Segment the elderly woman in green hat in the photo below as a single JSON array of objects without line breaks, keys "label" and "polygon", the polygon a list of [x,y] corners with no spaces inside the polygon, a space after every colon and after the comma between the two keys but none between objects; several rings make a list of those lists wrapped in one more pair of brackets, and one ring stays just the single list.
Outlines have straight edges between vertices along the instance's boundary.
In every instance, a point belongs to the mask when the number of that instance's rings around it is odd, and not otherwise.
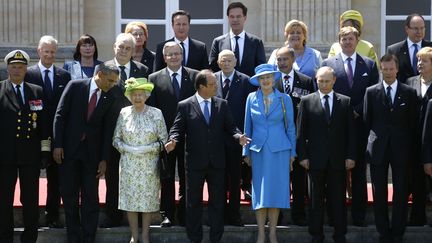
[{"label": "elderly woman in green hat", "polygon": [[132,105],[122,109],[119,115],[113,138],[113,145],[121,154],[120,162],[119,185],[119,209],[126,211],[131,231],[131,237],[130,242],[138,242],[139,235],[138,224],[138,214],[142,213],[142,242],[149,242],[149,229],[151,218],[151,213],[159,211],[159,198],[160,182],[157,164],[160,148],[159,141],[166,142],[168,137],[162,112],[158,109],[147,105],[145,103],[153,88],[153,84],[148,82],[146,78],[131,78],[125,81],[125,95],[131,101]]}]

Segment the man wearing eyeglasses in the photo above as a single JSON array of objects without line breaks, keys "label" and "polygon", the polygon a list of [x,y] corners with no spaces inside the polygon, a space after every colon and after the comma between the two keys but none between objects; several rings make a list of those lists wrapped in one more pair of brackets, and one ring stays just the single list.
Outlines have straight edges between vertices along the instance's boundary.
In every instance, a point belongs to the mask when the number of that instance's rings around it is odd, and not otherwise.
[{"label": "man wearing eyeglasses", "polygon": [[398,58],[399,62],[399,71],[397,75],[397,81],[405,83],[408,78],[419,74],[417,68],[417,60],[416,53],[422,48],[426,46],[432,46],[432,44],[430,41],[424,40],[425,34],[425,22],[423,16],[414,13],[406,17],[405,24],[405,31],[407,34],[407,39],[397,43],[390,45],[387,49],[387,53],[394,54]]},{"label": "man wearing eyeglasses", "polygon": [[[154,84],[154,88],[146,104],[156,107],[162,111],[167,129],[169,131],[174,121],[176,115],[178,102],[195,94],[194,83],[195,77],[198,71],[186,67],[182,65],[183,55],[184,52],[181,44],[174,41],[170,41],[164,44],[162,52],[167,67],[149,75],[149,81]],[[160,211],[162,218],[161,227],[170,227],[174,222],[176,208],[175,207],[175,170],[177,161],[177,167],[180,185],[178,193],[180,202],[177,211],[177,223],[184,226],[185,204],[185,181],[184,158],[184,141],[179,141],[174,151],[168,154],[168,158],[170,166],[170,177],[161,180],[161,198]]]},{"label": "man wearing eyeglasses", "polygon": [[[405,83],[408,78],[419,75],[417,64],[418,60],[416,54],[421,48],[432,45],[431,41],[424,40],[425,34],[425,25],[424,18],[418,14],[411,14],[406,18],[405,25],[405,30],[407,34],[407,39],[392,45],[387,48],[388,53],[396,55],[399,61],[399,71],[397,75],[397,80],[400,82]],[[410,162],[411,167],[409,170],[409,192],[412,196],[412,207],[408,224],[412,226],[421,226],[426,223],[425,206],[426,197],[424,175],[421,164],[420,166],[417,158],[413,158],[411,164]]]}]

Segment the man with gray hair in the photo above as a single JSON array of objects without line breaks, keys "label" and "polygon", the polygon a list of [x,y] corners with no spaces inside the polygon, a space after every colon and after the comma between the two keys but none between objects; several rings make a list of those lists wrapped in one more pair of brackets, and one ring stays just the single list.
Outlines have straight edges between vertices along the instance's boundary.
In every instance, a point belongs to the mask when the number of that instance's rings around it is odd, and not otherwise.
[{"label": "man with gray hair", "polygon": [[[129,33],[122,33],[117,36],[113,47],[115,55],[113,59],[105,62],[106,65],[115,65],[118,69],[120,73],[120,78],[118,82],[111,92],[116,97],[115,106],[116,113],[118,115],[123,107],[130,105],[130,103],[124,96],[124,81],[132,77],[137,78],[148,77],[149,72],[148,67],[136,61],[132,60],[132,54],[134,53],[135,43],[134,37]],[[123,216],[122,212],[118,208],[118,204],[119,164],[120,154],[112,145],[111,150],[111,159],[107,165],[107,169],[105,177],[106,187],[107,191],[106,196],[105,212],[107,217],[104,222],[101,222],[100,226],[106,228],[120,226]],[[98,68],[94,69],[97,71]]]},{"label": "man with gray hair", "polygon": [[[147,104],[158,108],[162,111],[168,132],[174,121],[177,109],[178,102],[191,96],[195,93],[193,81],[198,71],[182,66],[183,54],[182,45],[171,41],[164,44],[162,51],[167,67],[149,75],[149,81],[155,85],[150,97],[147,99]],[[168,155],[170,167],[170,177],[161,180],[161,202],[160,211],[162,218],[161,227],[170,227],[173,222],[175,214],[175,170],[177,161],[178,175],[180,179],[179,195],[180,201],[177,211],[178,225],[184,225],[185,203],[185,181],[184,158],[184,142],[180,140],[178,145],[174,151]]]},{"label": "man with gray hair", "polygon": [[[56,54],[58,47],[57,40],[52,36],[46,35],[41,37],[38,45],[37,52],[40,59],[38,63],[28,68],[25,78],[26,82],[35,84],[40,86],[43,88],[45,107],[47,110],[48,120],[48,125],[50,128],[50,138],[52,138],[52,128],[55,112],[60,98],[66,85],[71,79],[70,74],[65,70],[54,65]],[[63,226],[59,219],[60,195],[59,188],[58,167],[51,157],[46,165],[47,187],[47,195],[45,213],[46,226],[54,228],[62,228]]]}]

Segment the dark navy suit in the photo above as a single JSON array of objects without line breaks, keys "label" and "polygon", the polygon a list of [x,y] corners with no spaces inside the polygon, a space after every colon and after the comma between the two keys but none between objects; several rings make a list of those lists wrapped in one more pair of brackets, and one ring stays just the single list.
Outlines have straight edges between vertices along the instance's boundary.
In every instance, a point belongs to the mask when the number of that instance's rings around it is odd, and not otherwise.
[{"label": "dark navy suit", "polygon": [[357,138],[358,158],[354,167],[351,172],[352,186],[352,203],[351,212],[354,224],[364,225],[367,203],[367,192],[366,169],[366,164],[364,160],[364,153],[367,141],[367,133],[362,119],[363,111],[363,100],[366,88],[377,83],[379,78],[378,70],[375,62],[371,59],[362,56],[356,53],[356,63],[353,78],[353,84],[351,88],[348,83],[348,77],[345,70],[341,53],[335,56],[336,57],[329,58],[323,61],[322,65],[332,67],[336,73],[336,82],[333,88],[335,92],[351,97],[351,105],[353,109],[360,116],[355,118],[355,123],[357,132]]}]

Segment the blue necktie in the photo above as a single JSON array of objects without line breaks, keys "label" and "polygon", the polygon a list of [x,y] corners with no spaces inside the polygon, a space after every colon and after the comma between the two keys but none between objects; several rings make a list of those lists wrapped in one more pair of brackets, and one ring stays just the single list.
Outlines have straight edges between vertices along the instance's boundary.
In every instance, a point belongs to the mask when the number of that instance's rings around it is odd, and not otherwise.
[{"label": "blue necktie", "polygon": [[351,63],[352,58],[350,57],[348,57],[347,60],[348,73],[347,74],[348,78],[348,82],[350,89],[353,85],[353,71]]},{"label": "blue necktie", "polygon": [[24,106],[23,100],[23,97],[21,93],[20,88],[21,86],[20,85],[16,85],[16,97],[19,105],[22,110]]},{"label": "blue necktie", "polygon": [[387,90],[386,94],[389,106],[391,107],[393,104],[391,94],[391,88],[392,90],[391,86],[389,86],[385,89]]},{"label": "blue necktie", "polygon": [[51,81],[49,77],[49,72],[51,71],[47,69],[43,72],[45,72],[44,79],[44,89],[48,99],[51,100],[51,99],[53,95],[53,91]]},{"label": "blue necktie", "polygon": [[416,55],[418,51],[418,49],[417,44],[413,44],[414,46],[413,58],[412,65],[415,76],[416,75],[418,74],[417,66],[418,60]]},{"label": "blue necktie", "polygon": [[179,74],[175,73],[173,73],[172,76],[172,83],[174,90],[177,100],[179,99],[180,93],[180,89],[177,78],[175,77]]},{"label": "blue necktie", "polygon": [[205,100],[203,101],[205,102],[204,109],[204,117],[206,121],[207,124],[211,123],[210,122],[210,114],[208,105],[209,101]]}]

